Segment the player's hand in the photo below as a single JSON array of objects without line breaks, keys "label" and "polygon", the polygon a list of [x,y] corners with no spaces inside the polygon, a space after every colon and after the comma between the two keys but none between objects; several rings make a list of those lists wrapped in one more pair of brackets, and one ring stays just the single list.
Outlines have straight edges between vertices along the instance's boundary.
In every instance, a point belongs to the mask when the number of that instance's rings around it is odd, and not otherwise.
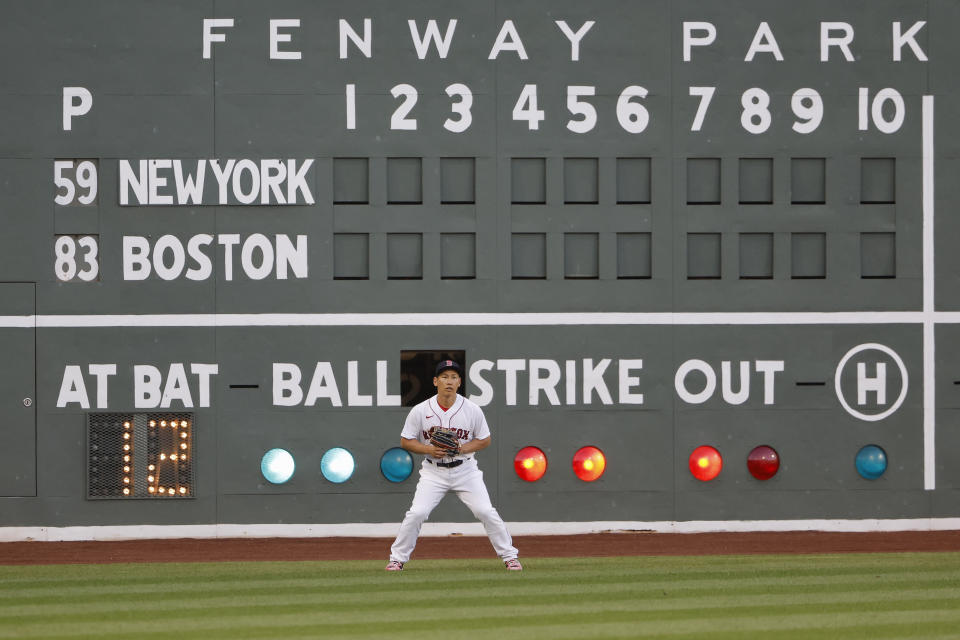
[{"label": "player's hand", "polygon": [[433,445],[428,445],[429,449],[428,453],[431,457],[439,459],[446,457],[449,455],[446,449],[441,448]]}]

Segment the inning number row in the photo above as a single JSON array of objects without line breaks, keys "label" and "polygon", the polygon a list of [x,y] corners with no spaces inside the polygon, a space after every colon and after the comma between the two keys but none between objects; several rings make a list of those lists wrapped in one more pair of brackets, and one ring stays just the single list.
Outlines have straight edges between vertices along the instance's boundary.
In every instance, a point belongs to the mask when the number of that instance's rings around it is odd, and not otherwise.
[{"label": "inning number row", "polygon": [[[900,130],[907,112],[902,94],[894,88],[882,88],[872,95],[869,88],[858,88],[858,131],[869,131],[871,124],[880,132],[890,134]],[[597,109],[589,99],[597,95],[595,86],[571,85],[566,87],[566,107],[571,116],[565,126],[572,133],[585,134],[595,130],[599,117]],[[643,133],[650,123],[650,113],[642,101],[650,92],[643,86],[629,85],[619,94],[615,109],[617,121],[623,130],[632,134]],[[773,120],[770,93],[761,88],[753,87],[745,90],[740,97],[741,111],[740,124],[750,134],[762,134],[770,128]],[[790,108],[795,118],[791,128],[797,133],[808,134],[814,132],[822,122],[825,111],[823,98],[817,90],[810,88],[799,88],[790,97]],[[450,116],[443,121],[443,128],[453,133],[463,133],[472,126],[474,94],[466,84],[454,83],[446,87],[445,92],[451,99]],[[420,124],[415,112],[420,95],[414,86],[403,83],[394,86],[389,92],[399,103],[390,117],[390,130],[417,131]],[[512,121],[525,122],[529,130],[538,130],[548,114],[540,106],[538,84],[526,84],[520,92],[512,110]],[[701,132],[717,90],[717,86],[690,86],[688,95],[698,100],[696,112],[690,126],[690,131]],[[357,130],[357,93],[355,84],[347,84],[345,89],[346,109],[346,129]]]}]

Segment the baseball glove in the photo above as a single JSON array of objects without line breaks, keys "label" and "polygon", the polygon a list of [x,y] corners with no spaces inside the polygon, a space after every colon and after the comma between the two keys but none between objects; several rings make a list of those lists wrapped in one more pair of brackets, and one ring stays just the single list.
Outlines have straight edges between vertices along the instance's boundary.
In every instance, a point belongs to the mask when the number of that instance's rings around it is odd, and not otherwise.
[{"label": "baseball glove", "polygon": [[439,448],[444,449],[449,456],[457,456],[460,452],[460,442],[455,431],[445,428],[438,428],[433,430],[430,437],[430,443]]}]

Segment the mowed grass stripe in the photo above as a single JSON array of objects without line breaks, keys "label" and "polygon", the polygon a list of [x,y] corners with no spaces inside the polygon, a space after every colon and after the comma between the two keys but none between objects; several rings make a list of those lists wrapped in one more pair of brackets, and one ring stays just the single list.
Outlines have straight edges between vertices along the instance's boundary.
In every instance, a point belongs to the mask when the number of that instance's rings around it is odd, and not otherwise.
[{"label": "mowed grass stripe", "polygon": [[[749,582],[759,587],[780,585],[782,575],[789,573],[793,587],[816,589],[866,580],[909,583],[915,581],[919,570],[929,583],[955,580],[960,566],[908,567],[891,572],[881,565],[854,571],[815,571],[793,572],[774,566],[756,565],[738,573],[707,571],[696,574],[677,574],[669,572],[626,571],[595,567],[589,571],[557,572],[552,569],[552,563],[533,562],[525,575],[535,571],[548,571],[537,576],[541,588],[565,588],[572,584],[600,589],[641,580],[651,591],[658,588],[709,589],[737,582]],[[194,593],[194,596],[270,592],[294,594],[305,591],[340,595],[378,593],[385,595],[414,583],[427,583],[442,592],[473,591],[501,587],[506,579],[519,582],[525,579],[524,575],[506,574],[501,567],[495,573],[451,568],[443,570],[439,578],[435,572],[421,573],[385,574],[380,565],[334,577],[322,577],[325,570],[322,563],[310,563],[316,576],[308,577],[264,580],[259,577],[236,577],[229,580],[215,579],[184,573],[166,577],[167,582],[177,582],[179,593]],[[122,579],[89,581],[85,584],[55,585],[44,581],[42,588],[31,588],[26,585],[0,593],[0,608],[12,604],[41,604],[59,601],[68,596],[82,602],[85,598],[91,601],[106,597],[149,595],[160,598],[177,598],[176,594],[156,591],[159,576],[147,581],[137,580],[128,585]],[[150,573],[152,565],[137,565],[143,573]]]},{"label": "mowed grass stripe", "polygon": [[[12,608],[56,606],[65,602],[109,608],[112,601],[117,608],[126,608],[132,599],[150,602],[160,607],[186,599],[194,601],[213,600],[224,597],[243,597],[264,595],[297,597],[307,594],[313,598],[348,604],[353,601],[366,604],[372,594],[388,602],[394,597],[401,598],[413,588],[423,600],[469,597],[479,591],[498,590],[509,596],[523,596],[528,590],[525,580],[538,567],[532,566],[526,575],[501,575],[496,578],[481,577],[438,584],[429,578],[404,575],[385,575],[379,571],[362,582],[324,583],[304,579],[282,583],[253,580],[208,583],[203,580],[191,583],[167,582],[178,586],[172,590],[157,589],[158,582],[126,588],[116,583],[61,589],[45,588],[40,596],[27,588],[20,594],[10,594],[0,599],[0,616]],[[784,584],[783,574],[771,575],[761,569],[736,577],[676,581],[668,576],[647,577],[630,575],[579,574],[561,577],[537,576],[538,594],[545,596],[583,593],[589,587],[589,593],[605,594],[626,590],[656,594],[666,591],[672,594],[688,594],[693,597],[730,589],[747,594],[790,593],[839,593],[853,589],[864,591],[881,591],[900,585],[910,588],[937,589],[957,585],[957,571],[922,572],[920,579],[915,572],[891,575],[872,572],[826,576],[792,576],[789,584]]]},{"label": "mowed grass stripe", "polygon": [[[307,610],[321,612],[331,621],[359,616],[371,622],[381,620],[403,620],[408,617],[442,617],[449,612],[448,600],[438,600],[439,606],[413,606],[407,601],[378,603],[376,610],[371,612],[369,602],[331,602],[304,595],[299,597],[264,595],[239,599],[221,598],[214,601],[183,600],[159,604],[150,602],[138,603],[134,608],[128,600],[120,607],[105,608],[62,604],[49,610],[23,611],[0,617],[0,628],[69,621],[75,625],[90,623],[96,625],[107,619],[117,622],[178,622],[201,616],[280,616]],[[471,606],[471,613],[508,616],[519,615],[529,611],[554,612],[632,610],[640,612],[667,611],[693,612],[714,609],[732,609],[743,605],[744,593],[719,595],[702,594],[696,597],[669,595],[651,597],[631,591],[619,593],[484,597],[482,602]],[[761,594],[751,597],[751,606],[785,612],[794,611],[843,609],[863,601],[862,592],[765,595]],[[920,609],[934,609],[960,602],[960,588],[934,590],[889,591],[875,595],[865,607],[884,611],[894,605]]]},{"label": "mowed grass stripe", "polygon": [[[850,624],[842,623],[827,626],[769,630],[768,633],[757,632],[755,637],[772,636],[777,640],[810,640],[810,638],[842,638],[846,640],[874,640],[893,639],[928,640],[957,639],[956,622],[948,621],[929,621],[922,626],[922,634],[915,623],[904,623],[886,622],[875,624],[859,621]],[[632,634],[611,636],[605,635],[592,636],[604,640],[641,638],[646,637],[668,637],[672,640],[704,640],[704,632],[699,630],[694,632],[667,632],[653,635],[649,634]],[[744,635],[739,632],[726,631],[710,635],[710,640],[742,639]],[[558,640],[573,639],[573,636],[561,635]]]},{"label": "mowed grass stripe", "polygon": [[[730,557],[578,559],[532,559],[522,574],[509,574],[499,566],[464,560],[416,562],[420,570],[391,575],[382,571],[382,562],[208,564],[204,565],[120,565],[65,567],[61,577],[55,567],[7,567],[0,570],[0,581],[6,589],[0,597],[0,637],[159,637],[173,633],[185,637],[359,637],[406,636],[406,630],[444,629],[452,637],[576,637],[638,637],[635,628],[660,636],[723,629],[742,630],[742,620],[761,620],[772,628],[801,630],[845,628],[849,616],[893,616],[889,624],[906,624],[918,635],[938,636],[948,623],[960,628],[960,554],[884,554],[870,557],[856,556],[789,557],[744,556],[737,567]],[[567,635],[586,621],[592,623],[579,635]],[[10,590],[9,578],[16,582],[25,598]],[[463,618],[451,629],[451,609]],[[141,591],[146,575],[153,594]],[[56,595],[56,583],[70,584]],[[87,590],[76,584],[86,578]],[[127,580],[136,583],[124,590]]]},{"label": "mowed grass stripe", "polygon": [[[671,558],[656,557],[531,559],[524,562],[551,569],[555,578],[592,572],[614,575],[624,570],[633,576],[653,575],[661,576],[668,572],[672,579],[724,578],[754,572],[759,568],[788,571],[798,577],[854,574],[874,570],[881,558],[885,574],[912,573],[922,564],[926,571],[953,571],[960,568],[960,558],[942,558],[942,554],[909,553],[905,554],[857,554],[838,557],[852,559],[838,564],[836,555],[779,556],[708,556],[688,557],[683,565],[679,565]],[[25,589],[62,589],[72,587],[88,588],[92,583],[151,586],[156,580],[187,576],[193,579],[205,578],[205,582],[234,582],[249,579],[251,572],[247,563],[164,563],[154,564],[0,566],[0,597],[6,592],[20,593]],[[258,562],[257,580],[262,583],[312,581],[333,583],[352,582],[369,582],[369,572],[381,573],[385,561],[332,562]],[[431,579],[439,583],[458,580],[458,574],[451,574],[450,570],[482,571],[491,575],[504,573],[499,561],[481,560],[422,560],[409,564],[403,575],[431,574]],[[151,567],[145,576],[144,567]]]},{"label": "mowed grass stripe", "polygon": [[[782,584],[740,586],[735,583],[705,588],[671,587],[666,583],[651,584],[632,582],[612,584],[586,591],[579,585],[539,587],[534,594],[526,584],[502,586],[482,599],[484,608],[539,607],[554,604],[574,604],[625,601],[640,602],[639,609],[668,608],[673,603],[694,599],[703,609],[734,605],[740,599],[750,596],[755,604],[767,606],[808,603],[858,602],[869,592],[871,600],[878,602],[931,599],[954,599],[960,602],[960,586],[956,580],[931,582],[915,581],[909,590],[871,577],[871,582],[847,582],[838,584],[797,586]],[[120,620],[131,618],[147,619],[153,611],[160,617],[168,616],[171,609],[181,611],[204,608],[258,608],[287,605],[318,607],[330,613],[345,614],[370,611],[370,598],[362,593],[336,594],[314,593],[309,590],[281,591],[232,592],[219,589],[186,597],[177,591],[161,593],[142,599],[119,596],[106,601],[98,595],[66,600],[49,598],[42,603],[19,603],[15,606],[0,606],[0,626],[58,619],[97,620],[105,616]],[[421,602],[448,602],[475,598],[477,590],[469,588],[453,591],[416,589],[417,597]],[[387,615],[410,608],[409,589],[399,589],[390,594],[382,593],[376,610]]]},{"label": "mowed grass stripe", "polygon": [[[889,623],[923,625],[930,623],[960,624],[960,612],[952,601],[945,606],[904,607],[900,606],[866,610],[830,610],[794,608],[784,611],[745,606],[712,611],[707,615],[697,614],[695,609],[649,612],[604,608],[598,610],[530,613],[457,617],[456,628],[470,631],[483,638],[495,632],[498,637],[553,637],[541,634],[550,627],[584,626],[595,631],[610,625],[620,634],[624,625],[634,625],[638,635],[663,635],[700,632],[705,633],[730,632],[741,633],[774,629],[829,630],[868,624]],[[212,612],[184,620],[173,615],[169,621],[152,624],[119,621],[95,631],[62,625],[45,625],[28,634],[18,633],[11,637],[131,637],[149,637],[153,634],[182,635],[188,632],[204,638],[257,637],[288,637],[301,634],[312,628],[314,634],[353,636],[394,637],[399,629],[417,629],[421,636],[426,630],[450,628],[449,610],[437,611],[438,617],[416,616],[409,620],[373,621],[366,620],[330,621],[321,614],[309,612],[264,616],[230,617],[227,625]],[[517,636],[522,627],[526,632]]]}]

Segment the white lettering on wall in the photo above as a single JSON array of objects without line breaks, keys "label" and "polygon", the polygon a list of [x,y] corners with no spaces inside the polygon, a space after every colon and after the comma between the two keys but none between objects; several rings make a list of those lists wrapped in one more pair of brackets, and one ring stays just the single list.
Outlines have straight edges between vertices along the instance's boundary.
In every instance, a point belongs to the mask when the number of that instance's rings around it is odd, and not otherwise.
[{"label": "white lettering on wall", "polygon": [[634,370],[639,370],[643,368],[643,359],[622,359],[618,361],[618,377],[619,381],[618,390],[618,400],[619,404],[644,404],[644,393],[633,393],[632,389],[640,384],[640,377],[631,375]]},{"label": "white lettering on wall", "polygon": [[691,59],[691,51],[694,46],[701,47],[710,45],[715,41],[717,33],[715,25],[709,22],[683,22],[683,61],[688,63]]},{"label": "white lettering on wall", "polygon": [[526,361],[523,359],[497,359],[497,369],[505,372],[505,402],[507,406],[515,406],[517,403],[517,373],[526,369]]},{"label": "white lettering on wall", "polygon": [[122,236],[122,257],[123,279],[131,281],[147,280],[154,273],[160,280],[171,281],[185,277],[194,281],[206,280],[213,276],[214,242],[223,247],[221,258],[222,272],[219,276],[226,281],[234,280],[235,248],[240,247],[239,264],[243,275],[250,280],[263,280],[273,275],[278,281],[290,278],[305,279],[309,275],[307,235],[299,235],[292,239],[283,233],[271,237],[255,232],[242,240],[239,234],[199,234],[188,239],[185,247],[182,240],[171,234],[163,235],[151,244],[151,239],[143,236]]},{"label": "white lettering on wall", "polygon": [[591,20],[584,22],[579,29],[575,32],[571,29],[565,21],[561,20],[554,21],[571,43],[571,61],[579,61],[580,57],[580,42],[586,34],[594,25],[595,21]]},{"label": "white lettering on wall", "polygon": [[86,409],[90,408],[90,405],[82,372],[80,367],[76,365],[65,366],[58,395],[57,407],[62,408],[72,403],[78,404],[81,408]]},{"label": "white lettering on wall", "polygon": [[425,59],[430,48],[431,42],[435,44],[439,56],[442,60],[447,57],[452,39],[457,25],[457,19],[449,19],[445,33],[441,38],[436,20],[430,19],[422,37],[415,20],[407,20],[412,40],[419,59]]},{"label": "white lettering on wall", "polygon": [[214,42],[225,42],[226,38],[226,34],[213,32],[213,28],[230,28],[234,26],[234,18],[203,18],[202,45],[202,59],[211,59],[211,44]]},{"label": "white lettering on wall", "polygon": [[763,403],[766,405],[771,405],[775,403],[775,397],[774,393],[775,387],[775,381],[774,377],[776,373],[783,372],[785,368],[785,362],[781,360],[758,360],[754,363],[756,372],[763,374],[764,382],[764,396]]},{"label": "white lettering on wall", "polygon": [[[80,408],[89,409],[90,403],[81,367],[77,365],[65,365],[56,406],[61,409],[71,404],[77,404]],[[89,375],[93,376],[96,393],[96,409],[109,409],[109,377],[116,375],[117,365],[113,363],[107,364],[90,364],[87,369]]]},{"label": "white lettering on wall", "polygon": [[363,23],[363,36],[358,35],[349,23],[343,19],[339,19],[339,55],[340,59],[344,59],[348,58],[348,42],[352,42],[366,58],[372,58],[372,20],[369,18],[364,18]]},{"label": "white lettering on wall", "polygon": [[[683,363],[678,369],[675,375],[675,389],[679,398],[689,404],[700,404],[707,401],[714,393],[716,386],[716,374],[712,367],[703,360],[691,359]],[[705,382],[703,388],[698,392],[691,392],[688,387],[687,377],[693,372],[697,372],[703,375]]]},{"label": "white lettering on wall", "polygon": [[116,364],[89,364],[88,372],[96,378],[96,406],[99,410],[108,408],[108,393],[109,377],[116,375],[117,369]]},{"label": "white lettering on wall", "polygon": [[[431,48],[435,49],[440,59],[447,59],[454,42],[458,18],[447,18],[444,31],[436,18],[427,18],[425,24],[415,19],[407,19],[412,47],[392,43],[382,49],[392,55],[399,50],[411,51],[419,60],[425,60]],[[319,39],[337,38],[339,60],[349,59],[351,48],[367,59],[373,58],[373,18],[362,18],[362,29],[355,28],[361,23],[341,18],[337,20],[336,32],[315,36]],[[304,60],[304,54],[293,43],[294,34],[290,30],[301,29],[301,18],[268,18],[266,33],[266,47],[270,60]],[[850,47],[855,35],[854,28],[849,22],[819,22],[819,34],[811,34],[811,52],[816,53],[817,36],[821,63],[829,61],[831,48],[838,48],[845,60],[852,62],[855,58]],[[701,20],[689,20],[681,23],[682,61],[692,62],[694,48],[706,48],[717,43],[718,29],[715,23]],[[904,31],[903,22],[892,20],[891,57],[893,61],[902,61],[903,49],[908,46],[916,60],[926,62],[928,58],[917,40],[917,35],[927,22],[919,19]],[[518,60],[528,60],[528,54],[520,33],[512,19],[503,22],[492,43],[488,56],[488,60],[495,60],[503,52],[516,52]],[[770,54],[776,62],[785,59],[769,22],[761,21],[754,30],[743,61],[752,62],[758,53]],[[206,18],[202,20],[201,56],[205,61],[212,58],[213,43],[225,43],[228,35],[221,30],[234,27],[234,18]],[[564,20],[552,20],[570,45],[570,62],[580,61],[582,41],[595,25],[596,20],[585,20],[576,30]],[[475,23],[468,26],[469,38],[475,42],[480,34]],[[331,22],[317,22],[326,30],[332,30]],[[537,29],[535,35],[543,34],[543,29]]]},{"label": "white lettering on wall", "polygon": [[[215,364],[191,363],[189,375],[183,363],[171,363],[165,375],[157,366],[145,364],[137,364],[133,366],[134,387],[134,408],[170,408],[175,403],[185,408],[192,408],[196,406],[203,408],[210,406],[211,397],[210,390],[211,378],[219,372],[219,366]],[[196,395],[198,402],[193,402]]]},{"label": "white lettering on wall", "polygon": [[886,362],[876,362],[875,365],[874,375],[870,376],[867,373],[867,364],[860,361],[857,365],[857,404],[862,406],[867,404],[867,394],[870,392],[875,394],[875,404],[880,405],[886,404],[887,375]]},{"label": "white lettering on wall", "polygon": [[64,131],[72,131],[72,119],[86,114],[91,110],[93,102],[92,93],[87,89],[83,87],[63,87],[62,114],[62,127]]},{"label": "white lettering on wall", "polygon": [[[854,57],[849,45],[854,40],[854,29],[849,23],[841,22],[820,22],[821,32],[820,61],[823,62],[829,61],[829,53],[831,47],[836,47],[840,49],[846,61],[852,62]],[[832,35],[837,33],[841,35]]]},{"label": "white lettering on wall", "polygon": [[780,61],[784,60],[783,56],[776,39],[773,34],[767,22],[761,22],[757,29],[753,40],[744,59],[746,62],[752,61],[757,53],[769,53],[773,55],[775,60]]},{"label": "white lettering on wall", "polygon": [[470,383],[479,393],[469,395],[469,399],[481,406],[486,406],[493,400],[494,394],[493,388],[490,382],[483,377],[483,373],[491,370],[495,365],[493,361],[482,359],[472,363],[469,369],[468,379]]},{"label": "white lettering on wall", "polygon": [[[314,406],[318,404],[339,407],[344,406],[333,364],[328,361],[316,362],[306,393],[302,390],[304,381],[300,366],[294,363],[285,363],[275,362],[272,366],[272,401],[274,406]],[[388,371],[388,361],[380,360],[375,363],[375,394],[360,393],[363,385],[372,383],[371,369],[354,360],[346,362],[347,390],[347,406],[373,407],[375,397],[377,406],[400,406],[400,396],[389,392],[390,385]]]},{"label": "white lettering on wall", "polygon": [[894,61],[902,61],[902,50],[904,45],[908,45],[911,49],[915,57],[920,61],[926,62],[928,59],[926,55],[915,40],[915,36],[920,29],[925,26],[926,21],[919,21],[913,24],[906,33],[901,33],[901,23],[898,21],[892,23],[893,38],[893,50],[892,57]]},{"label": "white lettering on wall", "polygon": [[[583,404],[589,404],[597,399],[604,405],[644,405],[644,394],[640,392],[641,378],[637,373],[645,367],[642,359],[618,359],[615,369],[609,366],[614,362],[610,358],[561,361],[543,358],[508,358],[499,360],[478,359],[470,365],[465,381],[472,393],[468,398],[480,406],[487,406],[502,394],[504,405],[515,406],[525,398],[528,406],[576,404],[576,384],[579,378],[584,381]],[[272,363],[272,401],[274,406],[323,406],[342,407],[400,406],[400,396],[388,393],[389,388],[398,388],[398,381],[388,375],[388,360],[377,360],[375,366],[361,361],[352,360],[337,364],[327,361],[317,362],[310,378],[305,377],[300,364],[279,362]],[[617,402],[613,400],[605,375],[613,375],[614,370],[618,379],[613,383],[617,391]],[[345,404],[339,390],[345,376],[347,389]],[[499,390],[491,373],[495,370],[502,373]],[[375,384],[376,394],[364,392]],[[561,402],[560,389],[565,389],[565,400]]]},{"label": "white lettering on wall", "polygon": [[[675,373],[674,384],[677,395],[681,400],[689,404],[703,404],[715,395],[717,384],[717,374],[715,368],[709,363],[700,359],[689,359],[681,364]],[[750,398],[750,361],[739,361],[737,365],[739,382],[735,391],[734,384],[733,362],[722,360],[720,368],[721,397],[729,405],[739,405],[744,403]],[[763,405],[771,405],[775,403],[775,374],[784,371],[785,363],[781,360],[755,360],[753,364],[754,372],[763,375]],[[702,383],[693,381],[702,378]]]},{"label": "white lettering on wall", "polygon": [[[119,159],[119,203],[124,206],[247,205],[313,205],[315,200],[307,177],[315,160],[277,159],[226,159],[199,159],[190,167],[182,160],[161,159],[139,160],[135,168],[129,159]],[[218,185],[216,198],[205,196],[204,189],[206,170],[208,165]]]},{"label": "white lettering on wall", "polygon": [[554,406],[561,405],[556,388],[561,378],[561,371],[559,365],[554,360],[546,359],[530,359],[529,364],[529,393],[528,402],[530,406],[538,406],[541,392],[545,395],[549,403]]},{"label": "white lettering on wall", "polygon": [[279,43],[284,42],[289,42],[293,39],[290,33],[280,33],[280,28],[300,28],[300,19],[270,19],[270,26],[269,34],[270,44],[270,59],[298,60],[302,58],[302,53],[299,51],[286,50],[282,52],[279,48]]},{"label": "white lettering on wall", "polygon": [[359,391],[358,368],[358,361],[350,361],[347,363],[348,375],[348,406],[373,406],[373,399],[372,395],[366,394],[361,394]]},{"label": "white lettering on wall", "polygon": [[496,60],[500,53],[504,51],[512,51],[516,52],[520,60],[527,60],[528,58],[525,48],[521,39],[512,20],[505,20],[497,36],[487,59],[492,60]]},{"label": "white lettering on wall", "polygon": [[382,360],[378,360],[376,364],[377,376],[376,384],[377,394],[377,406],[401,406],[401,398],[399,394],[388,394],[388,361]]},{"label": "white lettering on wall", "polygon": [[595,391],[602,404],[607,405],[613,404],[611,396],[603,377],[605,372],[612,360],[608,358],[601,359],[595,367],[593,364],[593,359],[586,357],[583,361],[583,388],[582,399],[584,404],[591,404],[593,394]]}]

